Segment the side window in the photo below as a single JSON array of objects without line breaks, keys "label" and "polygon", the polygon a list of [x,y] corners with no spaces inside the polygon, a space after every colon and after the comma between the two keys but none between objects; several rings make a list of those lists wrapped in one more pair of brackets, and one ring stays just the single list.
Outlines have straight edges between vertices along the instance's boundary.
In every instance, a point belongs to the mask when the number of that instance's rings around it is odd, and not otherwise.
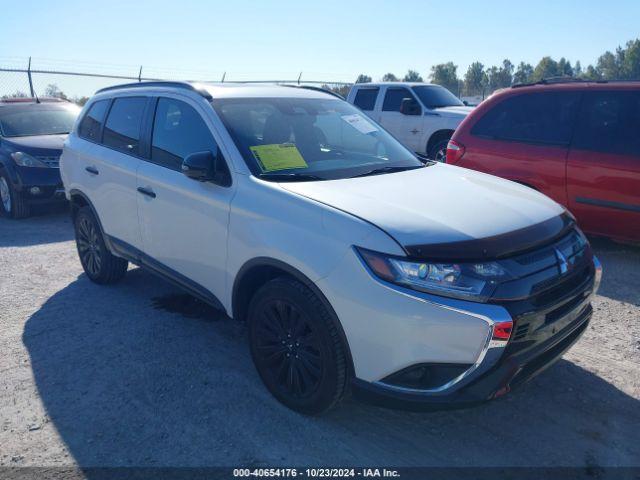
[{"label": "side window", "polygon": [[545,92],[541,93],[521,94],[509,97],[488,111],[474,126],[470,133],[474,135],[499,140],[505,140],[518,142],[563,145],[568,144],[571,138],[572,129],[580,96],[580,92]]},{"label": "side window", "polygon": [[377,97],[379,92],[379,88],[359,88],[356,94],[354,101],[354,105],[365,111],[373,111]]},{"label": "side window", "polygon": [[124,97],[115,99],[108,115],[104,129],[103,144],[120,151],[134,155],[140,155],[139,143],[142,119],[147,100],[147,97]]},{"label": "side window", "polygon": [[585,93],[579,117],[572,147],[578,149],[617,154],[640,156],[640,92],[620,91],[612,92],[600,91]]},{"label": "side window", "polygon": [[162,166],[175,170],[180,171],[182,163],[185,157],[192,153],[210,151],[215,155],[217,154],[217,145],[209,129],[200,115],[193,107],[181,101],[167,98],[160,98],[157,104],[154,122],[152,142],[151,161]]},{"label": "side window", "polygon": [[93,104],[83,118],[78,128],[78,132],[79,136],[90,141],[99,142],[100,140],[99,136],[109,102],[109,100],[100,100]]},{"label": "side window", "polygon": [[399,88],[394,87],[390,88],[387,88],[383,104],[382,111],[395,111],[400,112],[401,103],[404,98],[415,98],[408,89],[404,88]]}]

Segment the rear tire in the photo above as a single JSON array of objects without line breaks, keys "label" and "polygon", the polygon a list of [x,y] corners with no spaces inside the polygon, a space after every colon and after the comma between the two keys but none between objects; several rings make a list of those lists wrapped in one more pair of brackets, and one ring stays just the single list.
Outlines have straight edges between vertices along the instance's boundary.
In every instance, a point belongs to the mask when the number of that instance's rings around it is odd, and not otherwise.
[{"label": "rear tire", "polygon": [[90,207],[81,207],[76,215],[74,222],[77,249],[81,263],[86,274],[93,282],[100,284],[112,284],[121,280],[126,273],[128,266],[127,260],[114,256],[106,247],[100,227]]},{"label": "rear tire", "polygon": [[342,341],[332,315],[316,295],[299,281],[286,277],[279,277],[263,285],[251,300],[248,312],[248,325],[251,353],[258,372],[268,390],[282,403],[289,408],[303,414],[312,415],[323,413],[338,404],[347,390],[348,374],[345,346]]},{"label": "rear tire", "polygon": [[433,145],[428,153],[428,157],[432,160],[443,163],[447,162],[446,161],[446,151],[449,140],[449,137],[444,139],[440,140],[435,144]]},{"label": "rear tire", "polygon": [[5,216],[14,219],[20,219],[28,217],[30,214],[30,206],[22,195],[14,189],[11,182],[4,172],[0,172],[0,207]]}]

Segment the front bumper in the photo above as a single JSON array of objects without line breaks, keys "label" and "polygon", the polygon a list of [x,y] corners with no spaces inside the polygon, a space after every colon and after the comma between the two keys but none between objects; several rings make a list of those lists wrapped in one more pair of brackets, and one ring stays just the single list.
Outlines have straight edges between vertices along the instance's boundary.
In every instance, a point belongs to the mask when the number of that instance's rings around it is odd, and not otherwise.
[{"label": "front bumper", "polygon": [[[65,200],[64,189],[61,178],[59,168],[44,168],[22,167],[15,167],[15,174],[16,180],[13,187],[31,203],[46,203]],[[37,191],[33,188],[37,186]]]},{"label": "front bumper", "polygon": [[588,303],[581,312],[561,331],[552,337],[530,349],[509,355],[508,351],[495,365],[483,374],[464,386],[444,395],[436,395],[403,389],[355,379],[352,386],[354,397],[363,402],[390,408],[418,411],[422,410],[466,408],[500,396],[537,375],[556,361],[577,341],[586,329],[592,314],[592,307]]},{"label": "front bumper", "polygon": [[[420,409],[429,408],[459,408],[494,398],[529,379],[553,363],[577,340],[585,329],[592,314],[590,300],[600,283],[601,267],[589,250],[572,264],[572,269],[556,277],[552,284],[543,275],[548,268],[530,277],[534,286],[544,286],[532,295],[486,303],[476,303],[440,297],[408,289],[379,280],[361,264],[351,264],[349,255],[339,268],[318,284],[335,310],[344,330],[353,362],[353,389],[355,397],[368,402],[398,408]],[[513,326],[508,342],[492,335],[496,325],[506,321]],[[402,375],[417,368],[424,369],[426,375],[415,382]],[[431,382],[429,377],[441,380],[446,369],[455,373],[439,383]]]}]

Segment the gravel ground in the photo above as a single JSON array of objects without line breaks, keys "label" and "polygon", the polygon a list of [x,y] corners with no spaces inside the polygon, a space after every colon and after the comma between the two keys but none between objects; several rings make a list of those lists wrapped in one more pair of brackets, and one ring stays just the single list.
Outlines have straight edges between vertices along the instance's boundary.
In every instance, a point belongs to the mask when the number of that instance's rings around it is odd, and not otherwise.
[{"label": "gravel ground", "polygon": [[[251,363],[243,327],[217,313],[184,300],[178,290],[141,269],[132,268],[123,282],[110,288],[93,285],[83,274],[75,251],[70,220],[64,211],[15,222],[0,218],[0,466],[265,466],[269,465],[518,466],[640,466],[640,250],[602,241],[593,242],[604,267],[604,277],[590,328],[577,345],[559,362],[531,382],[502,399],[465,411],[411,413],[381,409],[348,400],[338,409],[320,418],[306,418],[281,407],[264,388]],[[169,311],[179,305],[183,314]]]}]

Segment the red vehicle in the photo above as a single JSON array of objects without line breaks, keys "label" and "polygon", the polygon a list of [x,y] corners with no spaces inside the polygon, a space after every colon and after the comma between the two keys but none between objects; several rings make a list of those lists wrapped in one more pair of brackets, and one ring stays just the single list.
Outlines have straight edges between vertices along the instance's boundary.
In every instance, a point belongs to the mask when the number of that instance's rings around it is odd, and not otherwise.
[{"label": "red vehicle", "polygon": [[547,195],[568,208],[575,215],[583,231],[624,241],[640,242],[640,82],[560,82],[544,81],[537,84],[514,86],[495,94],[484,102],[465,119],[454,133],[447,149],[446,162],[451,164],[492,174],[527,185]]}]

